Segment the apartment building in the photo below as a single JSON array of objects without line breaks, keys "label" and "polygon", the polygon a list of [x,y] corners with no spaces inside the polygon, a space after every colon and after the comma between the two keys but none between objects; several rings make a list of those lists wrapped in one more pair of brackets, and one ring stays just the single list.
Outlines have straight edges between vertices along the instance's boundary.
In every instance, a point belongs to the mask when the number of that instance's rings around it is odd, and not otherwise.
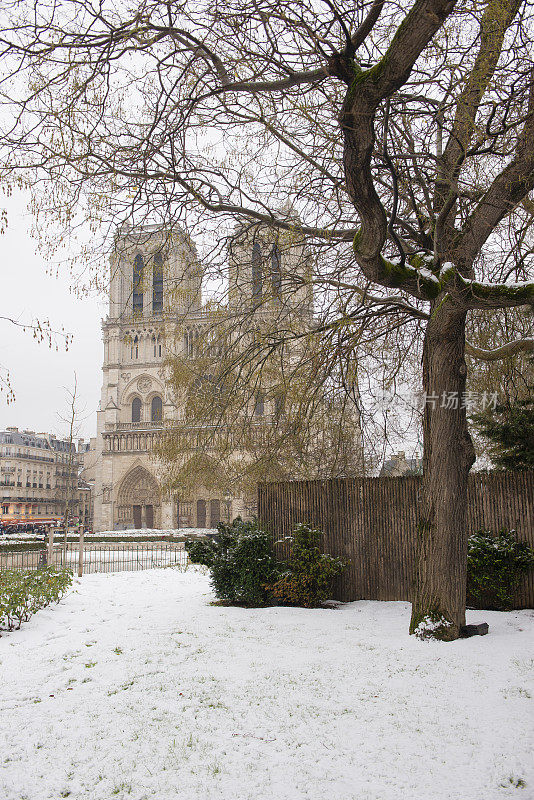
[{"label": "apartment building", "polygon": [[71,509],[70,517],[73,522],[82,521],[87,527],[91,527],[91,492],[89,484],[79,482],[80,460],[79,452],[85,448],[83,441],[76,444],[49,434],[9,427],[0,433],[0,522],[4,524],[27,523],[59,523],[63,518],[68,497]]}]

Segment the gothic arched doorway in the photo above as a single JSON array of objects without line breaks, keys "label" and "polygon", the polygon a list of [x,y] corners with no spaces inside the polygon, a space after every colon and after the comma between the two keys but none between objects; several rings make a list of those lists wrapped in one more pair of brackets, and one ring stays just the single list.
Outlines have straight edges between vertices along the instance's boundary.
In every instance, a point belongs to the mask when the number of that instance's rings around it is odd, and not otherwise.
[{"label": "gothic arched doorway", "polygon": [[121,527],[146,528],[160,528],[160,491],[156,480],[150,472],[141,466],[137,466],[126,475],[122,482],[118,493],[116,506],[117,510],[116,523]]}]

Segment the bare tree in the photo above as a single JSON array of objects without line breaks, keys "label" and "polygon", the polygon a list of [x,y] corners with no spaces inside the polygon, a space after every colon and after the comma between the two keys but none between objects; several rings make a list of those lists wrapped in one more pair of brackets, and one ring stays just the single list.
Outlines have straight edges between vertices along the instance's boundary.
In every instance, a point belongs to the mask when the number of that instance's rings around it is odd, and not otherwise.
[{"label": "bare tree", "polygon": [[184,332],[187,346],[183,348],[180,332],[175,343],[168,342],[168,381],[183,419],[181,424],[167,428],[159,443],[156,456],[164,463],[167,483],[183,496],[200,482],[211,481],[214,488],[250,495],[255,491],[258,480],[309,479],[361,474],[365,470],[357,379],[353,364],[350,376],[345,361],[345,349],[339,346],[339,331],[329,331],[329,344],[325,343],[325,331],[315,329],[313,315],[283,296],[283,272],[275,294],[265,286],[261,303],[257,297],[253,310],[231,306],[213,307],[204,315],[202,331]]},{"label": "bare tree", "polygon": [[77,376],[74,372],[73,388],[65,390],[68,398],[68,413],[67,417],[61,417],[62,421],[68,424],[68,435],[67,439],[68,449],[63,475],[65,479],[64,496],[63,527],[64,531],[63,542],[63,560],[66,561],[67,537],[73,506],[77,499],[78,489],[78,465],[75,439],[78,433],[79,423],[79,412],[77,404]]},{"label": "bare tree", "polygon": [[[472,0],[415,0],[407,12],[395,0],[329,0],[313,5],[296,0],[243,0],[218,3],[142,0],[133,11],[113,4],[71,0],[50,5],[38,0],[8,4],[0,36],[6,121],[3,127],[2,174],[6,182],[29,173],[39,217],[76,231],[83,217],[108,232],[120,218],[202,229],[213,269],[222,262],[236,220],[304,236],[313,250],[319,325],[343,328],[346,359],[351,361],[362,326],[384,336],[387,359],[395,339],[423,344],[424,468],[418,562],[411,631],[429,616],[439,623],[434,634],[448,640],[457,637],[465,615],[467,477],[475,456],[462,401],[466,384],[466,319],[473,312],[533,306],[531,193],[534,186],[534,104],[532,7],[521,0],[490,0],[482,6]],[[531,334],[518,341],[494,341],[490,358],[533,345]],[[40,229],[51,242],[59,234]]]}]

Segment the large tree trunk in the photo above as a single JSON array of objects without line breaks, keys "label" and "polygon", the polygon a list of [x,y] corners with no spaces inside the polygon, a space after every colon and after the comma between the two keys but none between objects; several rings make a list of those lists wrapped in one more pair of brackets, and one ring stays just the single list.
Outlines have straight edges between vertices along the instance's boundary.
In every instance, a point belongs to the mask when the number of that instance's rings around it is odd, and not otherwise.
[{"label": "large tree trunk", "polygon": [[465,607],[467,552],[467,534],[466,525],[468,473],[476,457],[467,425],[466,410],[462,403],[465,397],[466,367],[464,355],[466,311],[447,308],[443,304],[433,307],[425,336],[423,358],[423,387],[425,394],[423,480],[416,575],[410,632],[427,633],[435,638],[450,640],[458,637],[461,626],[465,624]]}]

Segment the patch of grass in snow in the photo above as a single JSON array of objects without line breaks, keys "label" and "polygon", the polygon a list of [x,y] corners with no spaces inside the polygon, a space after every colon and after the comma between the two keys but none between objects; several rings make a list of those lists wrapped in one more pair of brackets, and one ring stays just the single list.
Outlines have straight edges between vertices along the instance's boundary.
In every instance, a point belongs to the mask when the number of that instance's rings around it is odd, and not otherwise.
[{"label": "patch of grass in snow", "polygon": [[120,686],[116,689],[114,689],[107,692],[108,696],[111,696],[116,694],[120,691],[124,691],[128,690],[131,686],[133,686],[135,681],[131,679],[131,681],[125,683]]},{"label": "patch of grass in snow", "polygon": [[121,783],[121,784],[115,787],[112,791],[112,795],[117,795],[121,793],[121,792],[125,792],[126,794],[130,794],[132,790],[132,789],[131,785],[123,783]]},{"label": "patch of grass in snow", "polygon": [[66,653],[63,657],[63,661],[69,661],[75,658],[80,655],[80,651],[75,651],[70,653]]},{"label": "patch of grass in snow", "polygon": [[503,689],[502,692],[503,696],[507,698],[510,697],[523,697],[527,699],[531,699],[531,694],[525,689],[521,687],[514,687],[507,689]]},{"label": "patch of grass in snow", "polygon": [[499,785],[503,788],[511,788],[509,787],[518,788],[525,788],[527,784],[523,779],[514,777],[515,776],[509,776],[507,781],[505,781]]},{"label": "patch of grass in snow", "polygon": [[87,668],[91,668],[95,666],[96,666],[97,662],[88,662],[84,665],[86,669]]},{"label": "patch of grass in snow", "polygon": [[531,674],[532,670],[534,670],[534,659],[528,659],[522,660],[518,659],[514,659],[512,662],[519,672],[523,674]]},{"label": "patch of grass in snow", "polygon": [[113,651],[116,655],[121,655],[123,652],[122,648],[118,646],[114,648]]}]

